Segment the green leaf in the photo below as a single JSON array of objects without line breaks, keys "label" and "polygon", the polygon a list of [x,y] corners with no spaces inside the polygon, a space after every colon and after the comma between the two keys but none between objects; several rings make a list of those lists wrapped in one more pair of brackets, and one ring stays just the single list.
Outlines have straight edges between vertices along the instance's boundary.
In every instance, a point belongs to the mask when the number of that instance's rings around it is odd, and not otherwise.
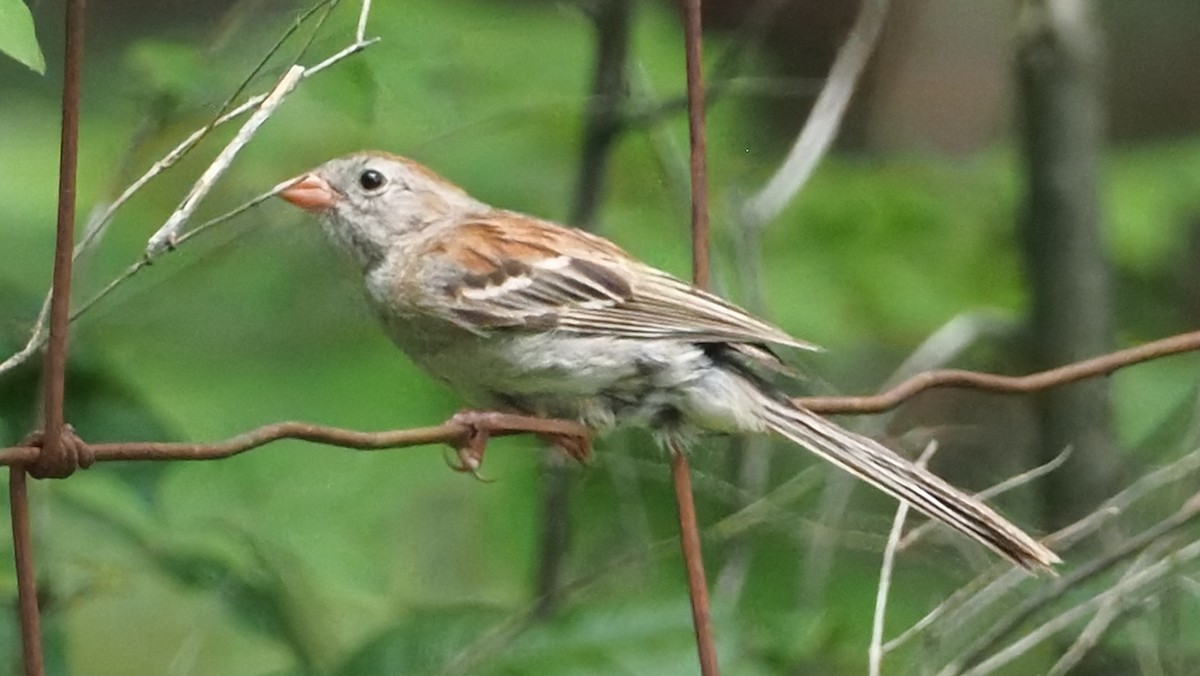
[{"label": "green leaf", "polygon": [[28,8],[22,0],[0,0],[0,50],[37,73],[45,74],[45,61],[37,40],[32,18]]}]

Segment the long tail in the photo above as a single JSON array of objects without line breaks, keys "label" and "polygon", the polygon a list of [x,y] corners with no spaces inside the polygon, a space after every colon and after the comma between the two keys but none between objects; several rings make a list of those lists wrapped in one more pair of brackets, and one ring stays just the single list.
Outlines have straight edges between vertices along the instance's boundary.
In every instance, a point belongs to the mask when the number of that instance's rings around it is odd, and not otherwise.
[{"label": "long tail", "polygon": [[901,457],[875,441],[850,432],[811,412],[763,394],[765,420],[771,429],[883,491],[986,546],[1015,563],[1031,571],[1052,571],[1051,565],[1061,562],[1056,554],[980,501],[963,493],[935,475]]}]

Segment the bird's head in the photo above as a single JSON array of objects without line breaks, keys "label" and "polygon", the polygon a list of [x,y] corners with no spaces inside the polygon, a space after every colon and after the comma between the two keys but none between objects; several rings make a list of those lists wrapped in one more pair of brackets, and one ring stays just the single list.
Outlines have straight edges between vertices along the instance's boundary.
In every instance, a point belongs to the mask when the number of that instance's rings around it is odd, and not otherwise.
[{"label": "bird's head", "polygon": [[473,198],[460,188],[422,165],[407,158],[380,152],[361,152],[329,161],[283,185],[290,185],[280,192],[281,198],[319,216],[328,235],[366,269],[382,260],[390,248],[408,238],[439,224],[449,223],[472,212],[486,211],[488,207]]}]

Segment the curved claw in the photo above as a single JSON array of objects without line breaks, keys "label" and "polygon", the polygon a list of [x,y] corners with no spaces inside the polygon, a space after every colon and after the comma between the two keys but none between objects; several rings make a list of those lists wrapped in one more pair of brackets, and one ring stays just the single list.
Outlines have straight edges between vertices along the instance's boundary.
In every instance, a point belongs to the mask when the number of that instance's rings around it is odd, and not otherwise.
[{"label": "curved claw", "polygon": [[469,431],[461,442],[453,445],[457,458],[457,463],[450,461],[447,457],[447,463],[451,469],[457,472],[468,473],[481,482],[490,483],[494,480],[482,476],[479,471],[490,435],[487,425],[487,414],[475,411],[462,411],[452,416],[451,421],[468,427]]},{"label": "curved claw", "polygon": [[456,472],[464,472],[469,470],[469,468],[463,465],[460,458],[457,462],[451,458],[450,451],[457,449],[447,448],[443,448],[443,460],[448,468]]},{"label": "curved claw", "polygon": [[495,479],[482,475],[478,470],[474,469],[470,469],[466,471],[476,480],[482,483],[488,484],[495,483]]},{"label": "curved claw", "polygon": [[[447,466],[453,471],[461,473],[468,473],[475,479],[484,483],[494,483],[494,479],[482,475],[479,471],[479,461],[474,457],[469,448],[465,448],[444,449],[443,454],[443,458]],[[453,460],[449,453],[452,449],[454,456]]]}]

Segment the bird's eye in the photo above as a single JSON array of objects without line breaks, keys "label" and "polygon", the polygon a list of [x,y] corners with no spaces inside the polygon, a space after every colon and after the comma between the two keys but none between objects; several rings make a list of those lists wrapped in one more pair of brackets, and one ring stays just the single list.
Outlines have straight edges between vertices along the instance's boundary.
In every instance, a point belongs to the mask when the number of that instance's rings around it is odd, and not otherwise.
[{"label": "bird's eye", "polygon": [[360,186],[366,190],[375,190],[381,187],[385,182],[384,176],[378,171],[371,169],[367,169],[360,174],[359,181]]}]

